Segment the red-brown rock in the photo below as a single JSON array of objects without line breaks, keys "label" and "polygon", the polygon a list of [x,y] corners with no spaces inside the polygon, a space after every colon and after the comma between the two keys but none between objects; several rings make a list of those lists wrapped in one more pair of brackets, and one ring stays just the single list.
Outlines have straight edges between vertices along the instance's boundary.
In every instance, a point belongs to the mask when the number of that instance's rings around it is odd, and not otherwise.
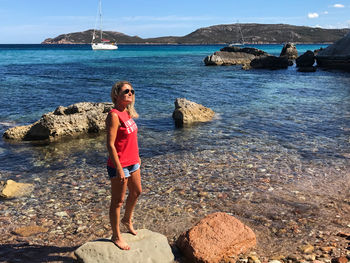
[{"label": "red-brown rock", "polygon": [[333,258],[331,262],[334,263],[347,263],[348,261],[346,257],[344,256],[340,256],[342,257]]},{"label": "red-brown rock", "polygon": [[213,263],[220,262],[224,257],[236,255],[247,252],[250,249],[256,245],[256,238],[254,232],[248,227],[234,217],[222,212],[218,212],[209,215],[200,221],[193,227],[178,238],[177,245],[185,256],[193,262],[208,263]]}]

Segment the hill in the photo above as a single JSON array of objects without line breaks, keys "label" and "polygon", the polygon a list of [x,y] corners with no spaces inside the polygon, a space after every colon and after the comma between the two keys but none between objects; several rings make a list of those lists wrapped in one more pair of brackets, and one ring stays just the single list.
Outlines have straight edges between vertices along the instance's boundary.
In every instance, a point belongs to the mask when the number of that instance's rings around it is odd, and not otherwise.
[{"label": "hill", "polygon": [[[123,33],[108,31],[104,31],[103,37],[119,44],[227,44],[235,42],[239,42],[240,38],[239,27],[241,29],[245,42],[252,44],[279,44],[287,42],[300,43],[332,43],[346,35],[350,30],[348,29],[328,29],[282,24],[228,24],[226,25],[217,25],[198,29],[190,34],[181,37],[171,36],[155,38],[148,38],[144,39],[137,36],[129,36]],[[93,30],[86,30],[88,31],[65,34],[60,35],[54,38],[49,38],[43,41],[42,44],[87,44],[91,42]]]}]

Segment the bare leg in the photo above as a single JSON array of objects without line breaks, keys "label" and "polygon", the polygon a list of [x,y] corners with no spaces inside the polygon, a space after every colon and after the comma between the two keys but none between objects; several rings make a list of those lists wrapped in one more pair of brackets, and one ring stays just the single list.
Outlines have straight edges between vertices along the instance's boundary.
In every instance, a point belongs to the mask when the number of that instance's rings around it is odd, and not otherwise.
[{"label": "bare leg", "polygon": [[125,250],[129,250],[130,248],[129,246],[122,238],[120,230],[120,212],[125,196],[128,180],[128,179],[121,180],[120,178],[116,177],[115,177],[111,179],[111,198],[110,211],[109,213],[110,217],[110,221],[113,234],[112,237],[112,242],[114,242],[120,249]]},{"label": "bare leg", "polygon": [[132,221],[132,217],[135,206],[136,206],[137,200],[142,191],[141,180],[140,169],[136,170],[138,171],[133,172],[129,178],[128,179],[128,184],[129,194],[126,201],[125,212],[122,222],[128,229],[128,230],[131,234],[136,235],[137,233],[133,227]]}]

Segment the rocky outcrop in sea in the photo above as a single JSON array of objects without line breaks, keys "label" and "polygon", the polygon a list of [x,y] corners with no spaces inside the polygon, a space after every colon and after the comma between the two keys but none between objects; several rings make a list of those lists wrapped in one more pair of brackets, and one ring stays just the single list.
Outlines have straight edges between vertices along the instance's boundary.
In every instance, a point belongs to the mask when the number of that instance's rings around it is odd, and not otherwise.
[{"label": "rocky outcrop in sea", "polygon": [[80,102],[67,107],[59,106],[55,111],[44,114],[38,121],[30,125],[13,127],[5,131],[3,138],[11,140],[28,140],[26,141],[41,140],[56,141],[65,137],[74,137],[82,134],[93,133],[98,133],[105,130],[105,120],[108,113],[113,107],[113,103],[102,103]]},{"label": "rocky outcrop in sea", "polygon": [[285,69],[289,66],[293,65],[293,60],[296,58],[297,54],[295,46],[291,44],[289,44],[284,47],[279,57],[271,55],[259,49],[246,47],[244,48],[233,46],[224,47],[217,52],[211,55],[207,56],[204,60],[205,65],[208,66],[216,65],[217,66],[238,65],[242,65],[242,69],[247,70],[252,68],[257,69]]},{"label": "rocky outcrop in sea", "polygon": [[324,68],[332,68],[345,70],[350,71],[350,34],[349,32],[346,36],[339,40],[335,43],[320,51],[318,53],[316,56],[317,65]]},{"label": "rocky outcrop in sea", "polygon": [[280,54],[280,57],[287,57],[288,61],[289,61],[289,65],[292,66],[294,64],[294,60],[298,57],[298,54],[296,46],[292,43],[288,43],[284,45]]},{"label": "rocky outcrop in sea", "polygon": [[250,64],[251,61],[256,58],[260,56],[265,56],[269,54],[261,50],[254,48],[242,48],[234,46],[229,46],[223,48],[211,55],[207,56],[204,60],[205,65],[209,66],[212,65],[218,65],[216,66],[225,65],[241,65]]},{"label": "rocky outcrop in sea", "polygon": [[184,98],[177,98],[175,102],[175,109],[172,116],[175,121],[175,123],[177,127],[181,127],[185,125],[190,125],[194,123],[211,121],[215,114],[213,110],[207,108],[202,105],[188,100]]}]

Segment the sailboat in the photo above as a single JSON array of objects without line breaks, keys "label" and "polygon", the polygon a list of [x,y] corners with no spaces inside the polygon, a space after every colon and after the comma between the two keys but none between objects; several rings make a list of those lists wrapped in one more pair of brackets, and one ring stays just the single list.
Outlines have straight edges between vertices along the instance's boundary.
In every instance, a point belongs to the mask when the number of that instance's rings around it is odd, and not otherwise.
[{"label": "sailboat", "polygon": [[[92,43],[91,41],[91,46],[93,50],[114,50],[118,49],[118,47],[116,43],[110,42],[110,40],[104,39],[103,39],[102,20],[102,5],[101,0],[99,0],[99,9],[98,7],[99,17],[100,26],[99,30],[100,32],[100,36],[99,40],[97,37],[96,26],[93,32]],[[97,23],[97,18],[96,20],[96,25]]]},{"label": "sailboat", "polygon": [[236,22],[238,23],[236,23],[238,27],[239,33],[240,42],[232,43],[228,46],[243,46],[245,45],[244,42],[243,34],[241,28],[241,27],[238,21]]}]

